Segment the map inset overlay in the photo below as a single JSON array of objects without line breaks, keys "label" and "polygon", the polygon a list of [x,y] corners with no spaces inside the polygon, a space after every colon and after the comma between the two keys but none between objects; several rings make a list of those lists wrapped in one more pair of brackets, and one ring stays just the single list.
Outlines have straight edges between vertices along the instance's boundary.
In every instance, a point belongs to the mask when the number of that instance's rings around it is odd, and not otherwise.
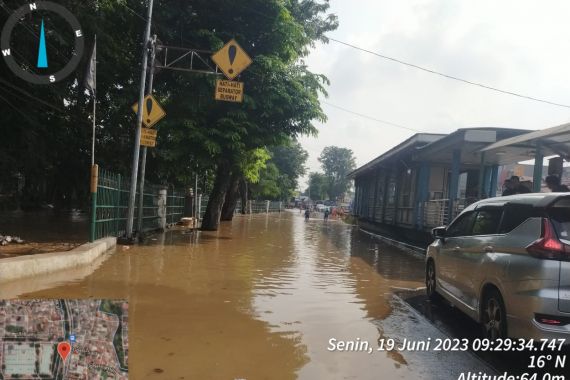
[{"label": "map inset overlay", "polygon": [[[128,303],[123,300],[83,300],[45,299],[43,300],[0,300],[0,380],[25,379],[82,380],[128,380]],[[65,360],[58,354],[57,347],[60,342],[68,342],[71,346],[71,351]]]}]

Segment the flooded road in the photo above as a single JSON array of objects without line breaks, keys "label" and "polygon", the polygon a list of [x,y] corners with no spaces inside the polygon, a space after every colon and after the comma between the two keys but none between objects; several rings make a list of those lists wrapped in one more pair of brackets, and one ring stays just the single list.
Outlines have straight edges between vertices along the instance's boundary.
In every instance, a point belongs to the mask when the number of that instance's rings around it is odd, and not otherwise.
[{"label": "flooded road", "polygon": [[[376,351],[378,339],[426,339],[446,336],[411,306],[394,294],[423,288],[424,267],[423,259],[386,246],[343,222],[312,219],[306,223],[298,212],[284,212],[280,214],[237,217],[233,222],[224,224],[218,232],[201,232],[196,235],[183,231],[172,231],[156,236],[146,244],[128,249],[119,248],[96,266],[0,286],[0,298],[127,298],[129,302],[129,372],[132,379],[376,379],[453,379],[467,369],[493,373],[492,369],[470,353]],[[350,352],[331,351],[331,339],[371,343],[372,351]],[[442,361],[454,364],[442,366]]]}]

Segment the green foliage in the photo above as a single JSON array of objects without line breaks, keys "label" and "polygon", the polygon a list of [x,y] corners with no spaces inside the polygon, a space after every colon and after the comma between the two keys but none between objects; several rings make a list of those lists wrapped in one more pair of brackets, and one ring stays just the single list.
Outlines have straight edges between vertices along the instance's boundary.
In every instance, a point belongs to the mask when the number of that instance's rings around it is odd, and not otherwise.
[{"label": "green foliage", "polygon": [[[154,78],[154,93],[168,114],[158,125],[157,147],[148,150],[147,177],[149,181],[178,186],[193,184],[195,174],[209,178],[209,187],[217,167],[224,161],[233,170],[241,170],[248,180],[260,172],[263,156],[252,157],[268,147],[280,146],[301,135],[318,133],[312,122],[326,119],[318,100],[328,82],[324,76],[311,73],[303,62],[315,40],[326,41],[325,33],[337,27],[336,16],[327,15],[328,1],[302,0],[194,0],[155,0],[152,29],[163,45],[188,47],[214,51],[234,37],[253,59],[254,63],[238,78],[245,84],[245,97],[243,105],[214,101],[215,76],[159,69]],[[61,0],[60,4],[66,7],[77,16],[87,37],[86,52],[78,70],[65,81],[49,86],[32,86],[15,77],[0,59],[0,104],[9,111],[0,113],[0,172],[9,174],[6,178],[24,172],[26,197],[33,203],[54,202],[69,206],[72,198],[85,205],[88,193],[91,134],[91,104],[81,85],[92,47],[93,35],[97,33],[97,129],[96,162],[102,167],[126,174],[130,171],[136,117],[130,108],[136,100],[139,88],[142,34],[147,3],[136,0],[87,0],[83,1]],[[281,174],[286,174],[290,182],[287,187],[295,186],[298,175],[292,168],[281,169],[280,164],[273,162]],[[23,33],[17,46],[35,45],[35,36]],[[8,15],[0,11],[0,26]],[[61,40],[62,50],[70,42]]]},{"label": "green foliage", "polygon": [[261,179],[257,185],[252,186],[251,190],[254,197],[258,199],[281,200],[285,201],[292,197],[298,185],[298,180],[306,171],[305,164],[308,158],[308,154],[297,141],[290,141],[283,145],[273,147],[270,149],[271,159],[269,160],[265,169],[261,171]]},{"label": "green foliage", "polygon": [[348,174],[356,168],[356,164],[353,152],[350,149],[333,146],[329,146],[324,148],[318,160],[320,162],[327,180],[328,184],[327,192],[330,198],[334,200],[343,195],[349,190],[350,185],[350,181],[347,177]]},{"label": "green foliage", "polygon": [[244,157],[240,159],[240,168],[244,178],[251,183],[258,183],[260,179],[261,175],[261,171],[266,168],[266,161],[271,158],[270,153],[264,148],[258,148],[251,151],[247,152],[243,155]]},{"label": "green foliage", "polygon": [[327,198],[328,190],[330,185],[329,180],[327,176],[321,173],[316,172],[312,172],[309,176],[309,186],[305,192],[311,199],[316,200],[323,200]]}]

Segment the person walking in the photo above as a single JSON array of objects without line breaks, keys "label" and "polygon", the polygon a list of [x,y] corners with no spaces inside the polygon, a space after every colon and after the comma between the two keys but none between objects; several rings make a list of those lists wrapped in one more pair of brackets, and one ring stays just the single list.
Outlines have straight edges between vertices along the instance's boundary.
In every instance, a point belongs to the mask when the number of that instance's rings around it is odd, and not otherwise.
[{"label": "person walking", "polygon": [[310,217],[310,211],[308,207],[305,211],[305,221],[308,221]]},{"label": "person walking", "polygon": [[556,175],[550,175],[546,177],[545,181],[548,188],[553,192],[570,192],[570,189],[565,185],[561,184],[561,179]]},{"label": "person walking", "polygon": [[329,215],[329,208],[326,208],[324,212],[324,221],[328,221]]}]

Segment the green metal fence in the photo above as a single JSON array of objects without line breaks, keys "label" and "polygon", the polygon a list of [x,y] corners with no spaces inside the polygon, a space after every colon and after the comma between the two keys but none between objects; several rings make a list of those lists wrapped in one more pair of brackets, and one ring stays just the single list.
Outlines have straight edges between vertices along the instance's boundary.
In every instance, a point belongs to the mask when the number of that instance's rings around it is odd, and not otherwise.
[{"label": "green metal fence", "polygon": [[123,177],[119,174],[114,174],[100,168],[97,186],[97,196],[95,209],[94,213],[95,217],[91,224],[94,225],[94,236],[91,236],[91,240],[97,239],[108,236],[119,236],[125,233],[126,225],[126,217],[128,205],[128,195],[129,191],[128,187],[130,182],[127,178]]},{"label": "green metal fence", "polygon": [[167,203],[166,214],[167,224],[173,224],[178,222],[182,217],[184,212],[185,202],[185,196],[184,192],[173,190],[168,192],[167,197]]},{"label": "green metal fence", "polygon": [[[283,203],[279,201],[251,200],[247,202],[246,211],[247,214],[251,213],[251,214],[271,212],[280,212],[283,208]],[[208,202],[208,197],[203,195],[200,199],[200,219],[203,219]],[[240,199],[239,201],[238,199],[236,207],[234,211],[235,214],[241,214],[242,206]]]},{"label": "green metal fence", "polygon": [[[145,185],[143,195],[142,218],[142,231],[154,230],[160,228],[160,222],[158,206],[159,191],[163,187],[151,184],[145,181]],[[139,207],[135,207],[135,229],[139,230]],[[140,205],[140,194],[137,190],[136,199],[136,205]]]},{"label": "green metal fence", "polygon": [[[98,176],[96,200],[91,225],[91,232],[90,241],[110,236],[118,237],[125,235],[129,194],[130,178],[101,169]],[[160,228],[159,203],[159,193],[164,187],[145,182],[142,211],[142,231],[148,231]],[[185,198],[184,193],[175,189],[171,189],[167,191],[166,202],[166,225],[177,223],[183,215]],[[135,203],[134,224],[135,231],[139,229],[139,204],[140,194],[137,190]]]},{"label": "green metal fence", "polygon": [[[125,235],[129,194],[130,178],[104,170],[100,168],[97,183],[97,193],[95,194],[90,231],[90,240],[94,240],[109,236],[120,236]],[[166,203],[163,208],[167,225],[175,224],[182,218],[185,206],[185,192],[170,188],[166,190],[166,198],[160,196],[161,190],[165,190],[165,186],[160,186],[145,182],[142,210],[142,232],[161,228],[160,203]],[[246,213],[256,213],[275,212],[281,210],[282,202],[256,201],[249,201],[246,207]],[[139,231],[139,205],[140,195],[137,190],[135,203],[134,222],[134,229]],[[199,208],[200,220],[204,216],[208,200],[208,196],[200,196]],[[239,202],[234,212],[241,213],[241,202]]]}]

